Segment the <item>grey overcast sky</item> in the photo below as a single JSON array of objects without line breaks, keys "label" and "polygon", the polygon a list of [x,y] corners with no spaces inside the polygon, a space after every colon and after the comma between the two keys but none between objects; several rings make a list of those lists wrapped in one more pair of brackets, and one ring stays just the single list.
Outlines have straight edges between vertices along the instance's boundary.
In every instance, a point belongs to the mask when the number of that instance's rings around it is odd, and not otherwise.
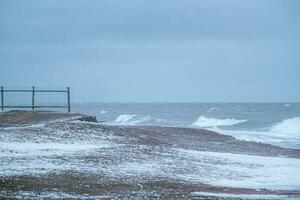
[{"label": "grey overcast sky", "polygon": [[0,84],[6,86],[22,87],[27,86],[59,87],[70,86],[72,90],[72,99],[76,102],[288,102],[300,102],[300,0],[294,0],[97,0],[0,0]]}]

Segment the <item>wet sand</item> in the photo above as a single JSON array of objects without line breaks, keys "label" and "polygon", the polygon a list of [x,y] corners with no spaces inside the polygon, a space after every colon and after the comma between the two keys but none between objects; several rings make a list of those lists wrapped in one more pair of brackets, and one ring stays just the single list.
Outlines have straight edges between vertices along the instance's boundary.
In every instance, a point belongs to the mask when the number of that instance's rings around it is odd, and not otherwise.
[{"label": "wet sand", "polygon": [[[254,142],[239,141],[233,137],[202,129],[144,126],[111,126],[96,122],[94,118],[86,115],[50,112],[36,112],[13,111],[0,114],[0,154],[1,158],[0,165],[2,172],[0,172],[0,198],[61,198],[120,199],[245,199],[245,195],[277,195],[275,196],[262,196],[261,199],[280,199],[288,197],[300,198],[300,191],[294,188],[290,189],[267,187],[272,175],[266,176],[266,180],[260,178],[261,184],[253,185],[257,177],[252,177],[257,170],[263,172],[270,165],[262,166],[269,162],[271,167],[279,165],[287,160],[297,163],[300,156],[300,150],[277,147],[272,145]],[[294,174],[283,174],[282,177],[287,180],[294,179],[292,183],[298,183],[297,177],[290,176]],[[221,194],[244,195],[230,197]]]}]

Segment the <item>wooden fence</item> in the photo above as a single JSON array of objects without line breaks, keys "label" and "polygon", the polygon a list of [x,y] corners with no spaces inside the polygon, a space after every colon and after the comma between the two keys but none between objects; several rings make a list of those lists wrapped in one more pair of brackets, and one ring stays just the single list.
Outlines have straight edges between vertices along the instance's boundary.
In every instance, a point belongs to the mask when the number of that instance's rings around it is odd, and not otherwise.
[{"label": "wooden fence", "polygon": [[[5,89],[2,85],[1,87],[1,108],[2,112],[5,108],[30,108],[33,110],[36,108],[67,108],[69,113],[70,111],[71,113],[70,96],[70,87],[67,87],[66,90],[47,90],[35,89],[34,85],[32,88],[33,89]],[[37,105],[35,102],[35,94],[38,93],[66,93],[67,95],[67,105]],[[5,93],[32,93],[32,101],[31,105],[14,105],[5,105]]]}]

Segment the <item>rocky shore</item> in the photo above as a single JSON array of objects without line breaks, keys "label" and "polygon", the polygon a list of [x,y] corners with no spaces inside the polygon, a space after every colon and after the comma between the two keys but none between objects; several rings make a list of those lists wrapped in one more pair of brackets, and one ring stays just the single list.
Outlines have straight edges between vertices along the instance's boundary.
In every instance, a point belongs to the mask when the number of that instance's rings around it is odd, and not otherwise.
[{"label": "rocky shore", "polygon": [[138,126],[114,126],[98,123],[95,117],[77,114],[51,112],[11,111],[0,114],[0,198],[22,198],[37,199],[44,198],[55,199],[60,198],[83,199],[245,199],[249,198],[264,199],[300,199],[300,191],[297,185],[300,181],[299,176],[292,170],[300,167],[300,150],[283,148],[267,144],[237,140],[233,137],[202,129],[170,127]]}]

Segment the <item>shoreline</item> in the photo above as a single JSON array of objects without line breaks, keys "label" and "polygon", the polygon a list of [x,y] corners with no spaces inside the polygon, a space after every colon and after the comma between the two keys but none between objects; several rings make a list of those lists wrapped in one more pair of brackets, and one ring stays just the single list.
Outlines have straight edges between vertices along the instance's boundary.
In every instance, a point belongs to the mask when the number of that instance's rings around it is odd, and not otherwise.
[{"label": "shoreline", "polygon": [[[1,155],[16,168],[10,170],[1,163],[1,167],[4,173],[0,174],[0,197],[16,197],[27,190],[29,197],[37,193],[37,196],[53,192],[69,195],[77,195],[99,196],[110,198],[148,198],[152,196],[157,196],[168,199],[189,199],[218,193],[251,195],[278,195],[282,197],[300,198],[300,189],[275,189],[256,186],[252,188],[242,187],[232,187],[237,180],[242,179],[241,184],[245,184],[250,181],[254,183],[258,177],[246,178],[258,172],[263,171],[260,167],[265,162],[272,167],[274,162],[278,165],[288,159],[294,159],[298,162],[300,155],[300,150],[279,147],[267,144],[237,140],[233,137],[202,129],[171,127],[145,126],[112,126],[96,123],[95,118],[88,115],[59,113],[55,112],[10,111],[0,114],[0,136],[4,145]],[[42,124],[42,126],[22,127],[24,125]],[[227,184],[218,184],[218,180],[227,180]],[[19,174],[19,168],[15,164],[23,167]],[[224,198],[217,195],[214,199],[220,199]],[[25,163],[19,160],[19,158],[25,159]],[[265,179],[272,178],[272,173]],[[238,170],[249,170],[241,173]],[[213,179],[217,183],[211,185]],[[12,129],[5,129],[9,127],[15,127]],[[299,182],[295,178],[294,183]],[[223,169],[222,165],[228,169]]]}]

